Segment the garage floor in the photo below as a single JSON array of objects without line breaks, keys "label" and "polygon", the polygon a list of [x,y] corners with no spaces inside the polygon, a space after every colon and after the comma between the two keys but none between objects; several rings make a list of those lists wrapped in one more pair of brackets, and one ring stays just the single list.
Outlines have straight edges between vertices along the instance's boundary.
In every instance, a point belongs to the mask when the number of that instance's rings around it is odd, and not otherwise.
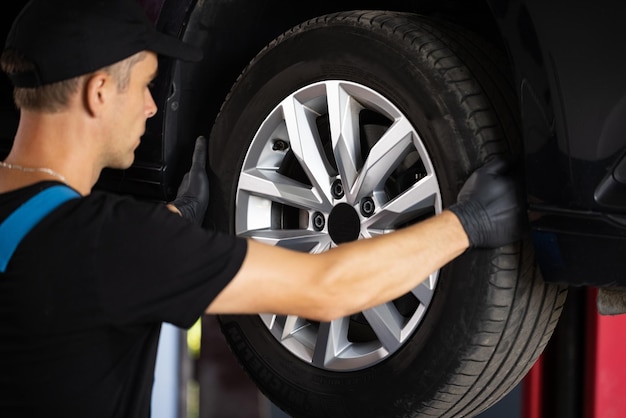
[{"label": "garage floor", "polygon": [[[476,418],[521,418],[521,386],[518,386],[504,398],[490,409],[480,415]],[[275,406],[271,406],[270,418],[290,418],[289,416]]]}]

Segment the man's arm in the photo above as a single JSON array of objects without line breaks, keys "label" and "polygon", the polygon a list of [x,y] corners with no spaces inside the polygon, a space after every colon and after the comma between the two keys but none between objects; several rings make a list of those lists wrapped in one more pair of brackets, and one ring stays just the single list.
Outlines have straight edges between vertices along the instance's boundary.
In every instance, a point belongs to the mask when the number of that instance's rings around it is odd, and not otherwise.
[{"label": "man's arm", "polygon": [[408,292],[417,286],[432,273],[459,255],[469,247],[468,238],[457,216],[448,210],[440,215],[390,234],[344,244],[321,254],[301,253],[250,241],[246,257],[240,270],[230,283],[209,306],[206,312],[223,314],[234,313],[242,314],[263,313],[290,314],[325,321],[352,314],[394,299]]},{"label": "man's arm", "polygon": [[417,224],[382,236],[341,245],[324,253],[314,255],[263,245],[250,240],[248,253],[240,270],[231,282],[206,309],[210,313],[263,313],[290,314],[320,320],[329,320],[355,313],[399,297],[417,286],[429,275],[471,247],[496,247],[518,240],[522,233],[523,206],[515,182],[505,174],[509,167],[502,159],[494,158],[474,172],[460,190],[456,203],[439,215]]}]

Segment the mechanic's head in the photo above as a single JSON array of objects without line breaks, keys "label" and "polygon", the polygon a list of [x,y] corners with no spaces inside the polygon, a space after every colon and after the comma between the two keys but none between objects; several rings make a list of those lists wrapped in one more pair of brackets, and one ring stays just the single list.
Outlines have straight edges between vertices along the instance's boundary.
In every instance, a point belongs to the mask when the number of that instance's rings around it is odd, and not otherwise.
[{"label": "mechanic's head", "polygon": [[45,111],[55,111],[64,107],[70,95],[77,91],[82,77],[99,70],[106,70],[116,79],[120,88],[124,90],[131,66],[140,59],[143,51],[151,51],[164,56],[194,62],[201,58],[201,51],[173,37],[159,33],[149,20],[136,0],[31,0],[16,18],[9,33],[2,56],[2,68],[8,75],[15,88],[15,96],[17,107]]},{"label": "mechanic's head", "polygon": [[[57,112],[63,110],[67,105],[71,96],[77,92],[89,74],[35,87],[15,87],[13,94],[16,106],[21,109],[44,112]],[[147,51],[142,51],[111,65],[99,69],[109,74],[116,83],[119,91],[125,91],[128,86],[133,65],[146,57]],[[1,69],[8,74],[32,71],[36,68],[32,61],[28,60],[12,49],[4,50],[0,60]]]}]

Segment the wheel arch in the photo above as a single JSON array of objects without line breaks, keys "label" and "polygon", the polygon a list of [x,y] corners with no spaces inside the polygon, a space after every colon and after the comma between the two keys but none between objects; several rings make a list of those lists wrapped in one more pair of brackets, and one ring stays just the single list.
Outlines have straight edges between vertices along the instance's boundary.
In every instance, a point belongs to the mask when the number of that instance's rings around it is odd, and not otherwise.
[{"label": "wheel arch", "polygon": [[[202,122],[206,123],[208,115],[213,119],[230,88],[245,67],[261,49],[276,37],[290,28],[311,18],[325,14],[351,10],[391,10],[426,15],[459,25],[478,33],[503,49],[506,49],[504,39],[501,35],[497,20],[486,0],[414,0],[410,1],[394,0],[347,0],[314,2],[316,4],[300,4],[295,8],[291,2],[284,0],[273,0],[262,2],[243,0],[234,0],[229,2],[197,1],[193,6],[184,29],[184,37],[200,44],[205,53],[205,60],[197,65],[185,68],[186,76],[193,76],[195,71],[202,71],[204,79],[200,88],[212,93],[203,113]],[[177,2],[181,0],[165,0],[165,3]]]}]

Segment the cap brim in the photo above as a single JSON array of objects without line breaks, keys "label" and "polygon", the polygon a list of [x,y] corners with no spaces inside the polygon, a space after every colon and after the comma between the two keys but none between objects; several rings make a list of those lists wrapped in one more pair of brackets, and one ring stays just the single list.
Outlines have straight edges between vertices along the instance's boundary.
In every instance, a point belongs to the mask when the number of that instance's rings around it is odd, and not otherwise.
[{"label": "cap brim", "polygon": [[174,37],[157,32],[153,42],[148,49],[160,55],[189,62],[198,62],[202,60],[203,56],[202,50],[198,47],[184,42]]}]

